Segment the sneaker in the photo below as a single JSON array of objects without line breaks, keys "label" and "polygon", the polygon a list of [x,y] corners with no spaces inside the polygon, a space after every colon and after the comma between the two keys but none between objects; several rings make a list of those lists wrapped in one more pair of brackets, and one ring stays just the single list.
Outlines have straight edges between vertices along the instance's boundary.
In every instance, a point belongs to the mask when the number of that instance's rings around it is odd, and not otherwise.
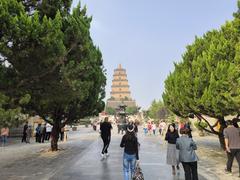
[{"label": "sneaker", "polygon": [[106,154],[101,154],[101,158],[102,160],[106,158],[105,155]]},{"label": "sneaker", "polygon": [[104,154],[107,156],[105,157],[109,157],[109,153]]},{"label": "sneaker", "polygon": [[224,170],[226,174],[230,174],[233,173],[225,168]]}]

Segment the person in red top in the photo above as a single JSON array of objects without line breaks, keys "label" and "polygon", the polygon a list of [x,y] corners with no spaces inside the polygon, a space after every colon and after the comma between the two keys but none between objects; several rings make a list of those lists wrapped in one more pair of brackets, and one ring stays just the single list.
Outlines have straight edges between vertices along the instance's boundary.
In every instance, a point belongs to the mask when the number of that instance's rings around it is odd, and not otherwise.
[{"label": "person in red top", "polygon": [[1,129],[1,137],[2,145],[4,146],[7,142],[7,138],[9,135],[9,128],[5,127]]},{"label": "person in red top", "polygon": [[151,136],[152,133],[152,125],[149,121],[148,126],[148,131]]}]

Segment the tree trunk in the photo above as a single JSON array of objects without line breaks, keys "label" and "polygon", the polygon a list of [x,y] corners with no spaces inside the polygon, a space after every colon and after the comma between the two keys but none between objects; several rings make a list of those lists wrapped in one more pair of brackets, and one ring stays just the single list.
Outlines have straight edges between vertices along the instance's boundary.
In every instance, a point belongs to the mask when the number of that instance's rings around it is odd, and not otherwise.
[{"label": "tree trunk", "polygon": [[53,127],[52,130],[51,146],[51,148],[52,151],[56,151],[58,150],[58,146],[59,132],[60,128],[59,123],[58,121],[54,121]]},{"label": "tree trunk", "polygon": [[225,150],[226,148],[225,147],[225,143],[223,134],[219,134],[218,136],[220,144],[222,149]]},{"label": "tree trunk", "polygon": [[220,126],[219,133],[218,138],[219,136],[219,140],[221,147],[221,148],[225,150],[226,148],[225,147],[225,143],[224,138],[223,131],[227,126],[226,125],[226,121],[225,123],[224,117],[220,117],[218,118],[219,120]]}]

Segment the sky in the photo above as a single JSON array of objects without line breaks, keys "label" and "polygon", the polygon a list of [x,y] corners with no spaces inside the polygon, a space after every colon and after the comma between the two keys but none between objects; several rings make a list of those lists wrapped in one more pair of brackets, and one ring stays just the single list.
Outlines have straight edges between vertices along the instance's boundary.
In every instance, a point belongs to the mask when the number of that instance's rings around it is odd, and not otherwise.
[{"label": "sky", "polygon": [[[181,61],[181,56],[185,51],[185,47],[193,42],[196,36],[201,36],[209,30],[220,28],[226,21],[234,19],[232,15],[237,9],[237,0],[81,0],[81,4],[87,6],[87,14],[93,17],[91,28],[91,35],[95,44],[99,47],[103,55],[104,66],[107,72],[106,98],[110,98],[111,85],[114,70],[120,63],[127,71],[128,79],[130,87],[132,98],[136,100],[137,104],[144,109],[148,109],[154,99],[161,99],[164,91],[164,82],[170,72],[174,70],[174,62]],[[73,0],[73,7],[77,6],[79,0]]]}]

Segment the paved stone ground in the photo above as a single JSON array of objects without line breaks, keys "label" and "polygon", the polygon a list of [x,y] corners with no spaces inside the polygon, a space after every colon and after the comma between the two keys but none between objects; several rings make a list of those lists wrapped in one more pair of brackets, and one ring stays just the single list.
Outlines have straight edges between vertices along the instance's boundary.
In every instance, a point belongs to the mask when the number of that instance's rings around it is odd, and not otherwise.
[{"label": "paved stone ground", "polygon": [[[123,150],[119,146],[122,135],[119,135],[114,132],[112,137],[112,141],[109,149],[110,153],[110,157],[102,161],[100,159],[100,154],[102,143],[98,133],[91,130],[91,128],[84,128],[79,131],[70,133],[68,143],[60,143],[60,147],[64,150],[55,153],[44,151],[50,147],[49,143],[41,144],[15,144],[1,149],[0,154],[0,180],[19,180],[23,179],[29,180],[36,179],[45,180],[49,179],[54,180],[63,180],[67,179],[80,180],[123,180],[122,163],[122,156]],[[182,168],[176,176],[171,175],[171,167],[166,164],[166,143],[164,142],[163,137],[145,136],[144,137],[140,131],[139,136],[141,145],[140,154],[140,161],[144,174],[146,180],[184,180]],[[228,176],[223,173],[225,162],[225,157],[223,152],[219,149],[217,139],[213,137],[206,137],[202,138],[195,138],[198,144],[199,149],[197,152],[200,157],[199,166],[199,180],[228,180],[235,178],[237,168],[235,163],[234,165],[235,172],[232,176]]]},{"label": "paved stone ground", "polygon": [[[69,168],[60,169],[58,175],[51,178],[50,179],[54,180],[61,179],[65,180],[70,179],[78,180],[76,179],[87,180],[93,179],[106,180],[123,180],[122,162],[122,158],[123,150],[119,147],[122,135],[113,135],[111,145],[109,149],[110,155],[111,156],[101,162],[100,151],[102,144],[101,138],[99,139],[89,147],[87,151],[84,152],[84,154],[76,158],[78,160],[73,164],[71,164]],[[160,143],[155,143],[156,137],[140,137],[141,144],[140,157],[140,161],[144,174],[146,180],[154,180],[163,179],[167,180],[178,179],[184,179],[182,175],[183,174],[182,170],[179,175],[174,178],[171,174],[171,168],[165,164],[165,158],[165,149],[163,149],[161,153]]]}]

